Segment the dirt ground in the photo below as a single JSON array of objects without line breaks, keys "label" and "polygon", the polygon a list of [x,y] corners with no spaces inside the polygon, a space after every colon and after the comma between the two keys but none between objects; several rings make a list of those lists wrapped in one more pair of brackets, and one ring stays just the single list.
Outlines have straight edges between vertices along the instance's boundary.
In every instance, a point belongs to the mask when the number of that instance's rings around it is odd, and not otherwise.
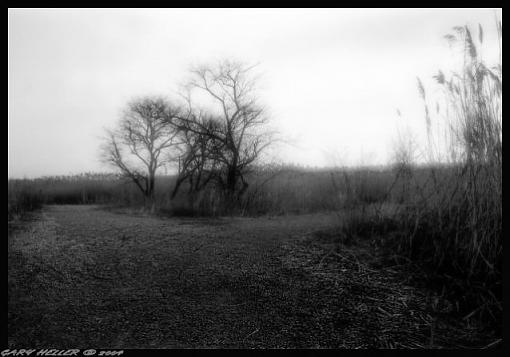
[{"label": "dirt ground", "polygon": [[336,214],[324,214],[251,218],[200,219],[196,218],[161,218],[107,211],[98,206],[47,206],[31,221],[9,235],[8,270],[9,309],[8,314],[9,348],[33,346],[40,348],[394,348],[479,347],[491,343],[491,336],[483,335],[473,327],[458,324],[441,311],[440,301],[435,300],[434,310],[430,307],[431,293],[407,285],[396,275],[387,270],[372,269],[364,260],[370,250],[366,247],[342,247],[325,232],[334,231],[341,219]]}]

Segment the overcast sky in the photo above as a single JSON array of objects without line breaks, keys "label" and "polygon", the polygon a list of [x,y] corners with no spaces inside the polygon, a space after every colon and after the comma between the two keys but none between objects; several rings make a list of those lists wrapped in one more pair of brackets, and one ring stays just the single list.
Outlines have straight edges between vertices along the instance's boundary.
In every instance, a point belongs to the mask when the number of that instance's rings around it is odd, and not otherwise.
[{"label": "overcast sky", "polygon": [[[461,9],[358,10],[352,9],[148,9],[46,10],[9,9],[9,121],[9,177],[32,177],[109,170],[100,163],[98,149],[104,128],[114,126],[126,102],[133,97],[150,94],[174,96],[190,65],[231,58],[251,63],[259,63],[257,71],[263,74],[260,80],[260,95],[271,115],[273,124],[287,141],[271,153],[271,159],[311,166],[387,163],[398,128],[407,127],[420,141],[425,131],[423,108],[416,87],[416,76],[425,77],[425,82],[440,69],[453,69],[457,62],[443,37],[454,26],[467,24],[475,28],[481,23],[485,31],[484,55],[489,58],[498,52],[495,37],[495,10]],[[397,107],[403,115],[397,116]]]}]

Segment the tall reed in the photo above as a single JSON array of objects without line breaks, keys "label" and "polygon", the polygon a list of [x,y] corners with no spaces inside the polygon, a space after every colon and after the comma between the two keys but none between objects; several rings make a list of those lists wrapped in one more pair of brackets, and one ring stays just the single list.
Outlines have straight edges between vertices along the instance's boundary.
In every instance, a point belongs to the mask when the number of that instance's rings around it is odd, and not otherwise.
[{"label": "tall reed", "polygon": [[[450,291],[460,302],[464,309],[474,309],[471,315],[500,324],[502,308],[502,262],[503,258],[502,231],[502,61],[490,67],[480,55],[480,48],[484,40],[483,28],[479,26],[476,38],[468,27],[454,27],[454,33],[445,36],[451,44],[462,50],[463,60],[461,68],[447,76],[441,71],[433,77],[441,95],[443,105],[435,104],[435,116],[431,106],[431,100],[422,82],[418,78],[418,90],[424,102],[430,165],[418,172],[410,161],[411,153],[400,150],[396,167],[398,183],[392,187],[406,187],[401,192],[414,191],[412,195],[406,194],[389,225],[387,215],[358,221],[346,226],[353,232],[353,226],[371,225],[372,231],[380,231],[383,223],[387,230],[382,234],[393,235],[393,249],[430,269],[431,276],[446,278],[443,287],[448,286]],[[500,21],[497,25],[498,42],[502,42]],[[435,119],[443,121],[436,125],[432,124]]]}]

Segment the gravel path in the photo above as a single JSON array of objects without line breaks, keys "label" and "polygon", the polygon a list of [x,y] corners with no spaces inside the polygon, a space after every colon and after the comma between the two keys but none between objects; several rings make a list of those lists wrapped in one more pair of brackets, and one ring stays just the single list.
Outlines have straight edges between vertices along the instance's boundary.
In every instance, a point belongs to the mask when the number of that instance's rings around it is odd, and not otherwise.
[{"label": "gravel path", "polygon": [[423,347],[448,344],[446,332],[452,327],[426,309],[424,293],[403,285],[386,272],[370,270],[349,252],[340,253],[331,245],[312,239],[315,231],[333,229],[338,222],[338,216],[325,214],[280,217],[217,219],[170,219],[114,213],[95,206],[48,206],[22,231],[17,231],[9,236],[9,348],[33,346],[40,348],[346,348],[373,347]]}]

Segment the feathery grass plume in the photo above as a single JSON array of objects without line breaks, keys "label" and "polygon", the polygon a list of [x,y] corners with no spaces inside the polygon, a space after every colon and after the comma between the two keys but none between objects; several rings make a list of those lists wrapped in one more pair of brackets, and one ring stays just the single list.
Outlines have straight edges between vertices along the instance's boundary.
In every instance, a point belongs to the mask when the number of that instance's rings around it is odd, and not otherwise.
[{"label": "feathery grass plume", "polygon": [[449,46],[452,47],[457,40],[457,39],[454,35],[450,34],[445,35],[444,37],[448,42]]},{"label": "feathery grass plume", "polygon": [[420,95],[424,101],[426,98],[426,94],[425,89],[421,80],[418,76],[417,79],[417,84]]},{"label": "feathery grass plume", "polygon": [[[437,82],[442,85],[445,81],[445,77],[443,72],[440,70],[439,70],[437,75],[433,76],[434,80],[435,78]],[[420,89],[420,93],[421,91],[423,89]],[[423,87],[422,84],[421,87]],[[424,89],[423,90],[424,92]]]},{"label": "feathery grass plume", "polygon": [[427,136],[430,143],[431,123],[431,119],[430,117],[429,110],[426,99],[426,92],[423,84],[420,78],[418,76],[417,79],[417,85],[419,92],[420,95],[424,103],[425,116],[426,122]]},{"label": "feathery grass plume", "polygon": [[464,34],[466,48],[472,60],[475,60],[477,56],[477,51],[476,46],[473,41],[471,34],[471,32],[467,26],[466,24]]}]

